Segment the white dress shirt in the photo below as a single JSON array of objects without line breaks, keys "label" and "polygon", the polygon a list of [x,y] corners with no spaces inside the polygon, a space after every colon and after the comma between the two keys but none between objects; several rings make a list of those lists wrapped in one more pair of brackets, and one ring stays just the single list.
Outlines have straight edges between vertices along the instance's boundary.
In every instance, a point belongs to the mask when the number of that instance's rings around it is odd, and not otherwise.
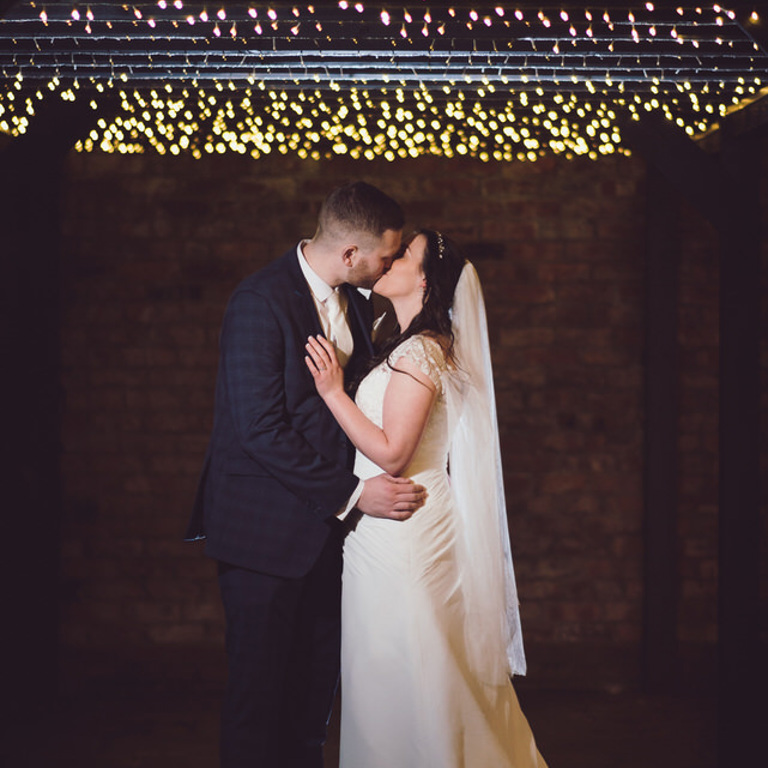
[{"label": "white dress shirt", "polygon": [[[303,253],[303,245],[308,241],[301,241],[297,247],[297,255],[300,267],[310,289],[324,334],[327,338],[331,338],[331,331],[327,308],[325,302],[335,289],[329,285],[312,269]],[[338,519],[344,519],[357,503],[363,491],[364,481],[360,480],[357,487],[344,506],[337,514]],[[342,305],[346,312],[346,296],[341,292],[340,297],[343,303]]]}]

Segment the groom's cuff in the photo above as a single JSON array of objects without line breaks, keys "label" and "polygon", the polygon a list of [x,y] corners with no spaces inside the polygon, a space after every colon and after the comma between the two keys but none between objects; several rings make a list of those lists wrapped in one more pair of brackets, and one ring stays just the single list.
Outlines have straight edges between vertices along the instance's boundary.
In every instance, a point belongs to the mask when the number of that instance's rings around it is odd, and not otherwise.
[{"label": "groom's cuff", "polygon": [[360,498],[364,487],[364,481],[360,480],[357,487],[348,500],[346,504],[336,515],[337,519],[343,520],[356,505]]}]

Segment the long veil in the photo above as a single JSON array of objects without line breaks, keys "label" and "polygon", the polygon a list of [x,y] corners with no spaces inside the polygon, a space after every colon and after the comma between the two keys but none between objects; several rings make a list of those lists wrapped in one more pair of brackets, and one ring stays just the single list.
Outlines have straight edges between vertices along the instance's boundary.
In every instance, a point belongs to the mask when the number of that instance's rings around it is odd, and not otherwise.
[{"label": "long veil", "polygon": [[526,666],[507,520],[495,399],[485,308],[480,281],[472,263],[466,262],[458,282],[452,308],[452,322],[455,338],[456,370],[448,376],[446,391],[450,434],[449,467],[452,489],[461,527],[458,552],[461,583],[468,611],[465,636],[470,662],[479,678],[488,684],[503,685],[511,674],[525,674]]}]

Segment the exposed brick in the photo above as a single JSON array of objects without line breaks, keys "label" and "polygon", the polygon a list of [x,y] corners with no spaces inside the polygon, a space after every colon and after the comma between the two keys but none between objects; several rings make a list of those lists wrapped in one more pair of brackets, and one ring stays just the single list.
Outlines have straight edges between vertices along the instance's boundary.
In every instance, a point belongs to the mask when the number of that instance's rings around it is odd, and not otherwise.
[{"label": "exposed brick", "polygon": [[[499,164],[434,158],[362,165],[346,159],[308,163],[280,156],[257,161],[232,157],[189,159],[93,154],[70,157],[63,195],[62,293],[63,487],[68,503],[64,521],[62,635],[64,644],[93,648],[115,645],[221,645],[222,621],[213,564],[181,539],[211,425],[219,327],[227,299],[237,282],[313,232],[319,205],[330,187],[361,175],[401,199],[410,225],[436,225],[463,243],[502,243],[504,257],[476,259],[485,290],[493,352],[509,514],[527,641],[639,643],[641,633],[644,236],[644,163],[628,158]],[[714,232],[685,208],[680,288],[680,503],[681,641],[712,641],[716,635],[716,579],[718,254]],[[764,400],[768,414],[768,341],[763,338]],[[767,422],[763,428],[763,462],[768,472]]]},{"label": "exposed brick", "polygon": [[146,624],[146,638],[151,644],[166,645],[200,645],[206,638],[206,628],[204,624],[198,621],[185,621],[187,622],[152,624]]}]

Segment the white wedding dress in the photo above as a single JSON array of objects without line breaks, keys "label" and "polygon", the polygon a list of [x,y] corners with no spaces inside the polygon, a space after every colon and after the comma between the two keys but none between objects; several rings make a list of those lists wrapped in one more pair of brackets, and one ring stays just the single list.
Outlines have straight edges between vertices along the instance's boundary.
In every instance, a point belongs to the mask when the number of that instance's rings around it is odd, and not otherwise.
[{"label": "white wedding dress", "polygon": [[[405,354],[437,385],[438,395],[420,443],[404,475],[425,486],[429,494],[426,505],[405,522],[362,516],[345,539],[342,608],[341,768],[546,768],[510,681],[497,685],[483,684],[472,671],[466,647],[465,630],[468,619],[456,555],[459,524],[452,501],[447,462],[449,437],[446,401],[442,387],[447,366],[440,344],[428,337],[415,335],[398,347],[389,359],[392,365]],[[355,401],[368,418],[381,427],[384,392],[393,373],[386,361],[371,371],[361,383]],[[358,451],[355,472],[363,479],[382,471]]]}]

